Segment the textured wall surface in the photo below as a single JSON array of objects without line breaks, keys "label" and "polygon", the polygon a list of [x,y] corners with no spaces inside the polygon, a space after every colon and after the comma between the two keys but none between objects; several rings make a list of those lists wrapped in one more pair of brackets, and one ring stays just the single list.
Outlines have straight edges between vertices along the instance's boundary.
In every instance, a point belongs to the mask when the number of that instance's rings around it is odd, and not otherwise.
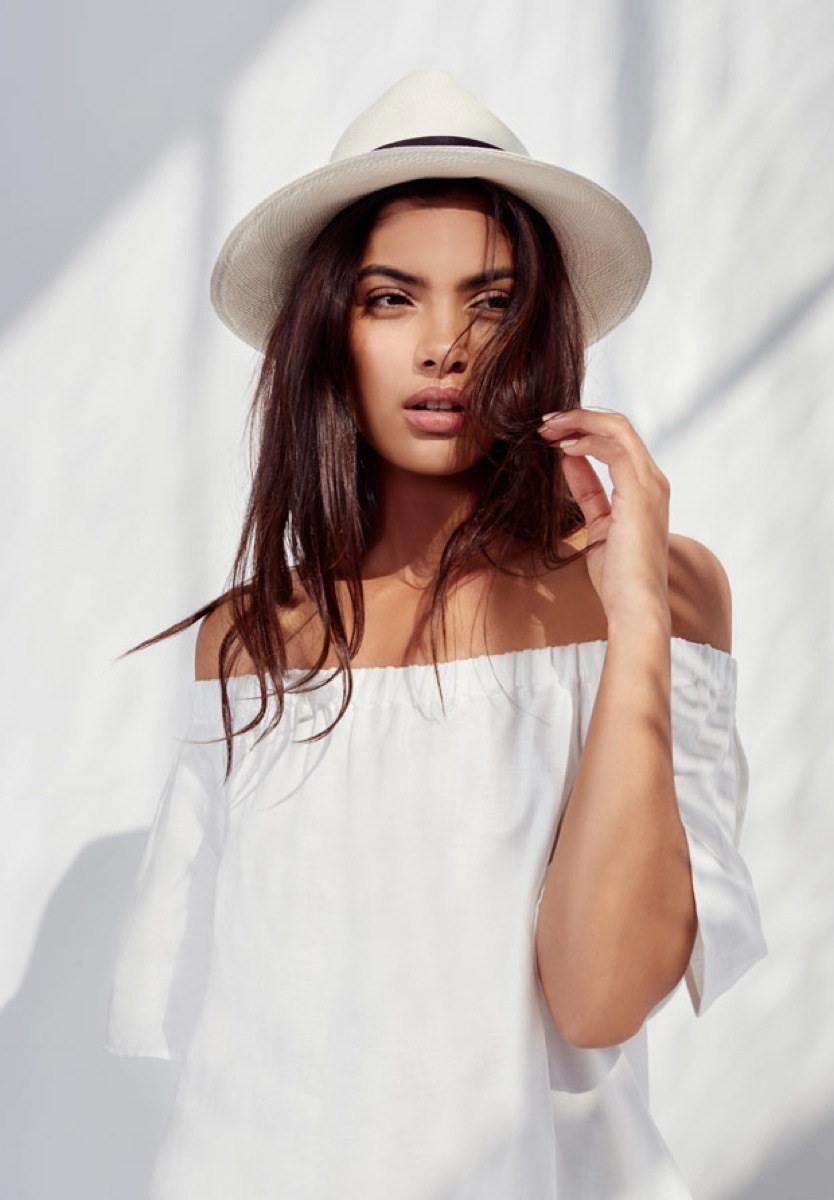
[{"label": "textured wall surface", "polygon": [[828,1015],[834,982],[834,891],[831,880],[834,691],[831,682],[834,409],[829,401],[834,300],[834,166],[827,148],[834,95],[834,8],[820,0],[486,0],[392,5],[373,0],[241,0],[236,5],[154,0],[140,6],[45,2],[17,13],[3,42],[0,99],[6,179],[0,197],[4,265],[0,285],[4,673],[0,901],[0,1196],[4,1200],[141,1200],[176,1078],[167,1064],[109,1059],[102,1047],[111,953],[181,716],[194,638],[187,636],[117,664],[120,651],[190,611],[222,589],[234,544],[246,472],[242,428],[255,360],[212,316],[206,286],[214,255],[231,224],[266,193],[324,161],[349,118],[409,69],[446,66],[502,116],[536,155],[590,175],[631,204],[653,242],[655,274],[643,304],[623,329],[593,351],[587,401],[628,411],[672,480],[674,527],[713,546],[734,582],[741,721],[753,777],[744,847],[760,892],[771,956],[699,1022],[680,993],[653,1022],[653,1103],[660,1124],[700,1200],[818,1200],[834,1167],[834,1035]]}]

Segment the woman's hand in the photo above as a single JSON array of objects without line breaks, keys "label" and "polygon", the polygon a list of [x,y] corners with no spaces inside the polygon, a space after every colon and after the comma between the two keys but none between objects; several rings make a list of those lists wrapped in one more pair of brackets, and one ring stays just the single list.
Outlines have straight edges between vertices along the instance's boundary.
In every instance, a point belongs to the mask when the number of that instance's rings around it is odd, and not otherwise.
[{"label": "woman's hand", "polygon": [[[669,484],[627,418],[621,414],[596,410],[577,409],[545,416],[539,432],[546,441],[562,451],[562,466],[566,483],[585,516],[589,544],[598,543],[587,554],[588,573],[604,608],[609,626],[627,625],[631,628],[660,619],[668,630],[670,622],[668,588],[668,528]],[[610,503],[599,477],[589,462],[589,455],[607,466],[613,487]]]}]

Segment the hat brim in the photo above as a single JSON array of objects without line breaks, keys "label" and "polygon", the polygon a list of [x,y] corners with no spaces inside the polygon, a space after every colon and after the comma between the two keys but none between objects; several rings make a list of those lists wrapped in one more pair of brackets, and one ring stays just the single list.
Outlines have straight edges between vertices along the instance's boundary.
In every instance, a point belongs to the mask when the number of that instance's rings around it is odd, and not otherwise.
[{"label": "hat brim", "polygon": [[652,268],[647,237],[631,212],[611,194],[586,178],[556,166],[500,150],[434,146],[408,146],[377,150],[327,165],[278,190],[262,202],[233,229],[222,248],[211,277],[211,299],[221,320],[246,343],[262,352],[306,252],[319,233],[337,213],[364,195],[393,185],[426,178],[482,178],[503,186],[538,210],[556,234],[581,315],[587,345],[602,337],[632,313],[644,291]]}]

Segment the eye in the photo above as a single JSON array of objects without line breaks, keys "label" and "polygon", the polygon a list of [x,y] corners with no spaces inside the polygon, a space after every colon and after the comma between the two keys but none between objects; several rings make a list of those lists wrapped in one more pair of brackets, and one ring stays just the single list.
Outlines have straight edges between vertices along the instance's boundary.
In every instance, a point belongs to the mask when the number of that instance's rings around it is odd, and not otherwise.
[{"label": "eye", "polygon": [[497,290],[479,294],[474,298],[471,305],[480,315],[500,316],[509,308],[512,297],[511,293]]},{"label": "eye", "polygon": [[365,310],[380,313],[402,308],[411,304],[410,298],[404,292],[388,289],[368,293],[361,301],[361,305]]}]

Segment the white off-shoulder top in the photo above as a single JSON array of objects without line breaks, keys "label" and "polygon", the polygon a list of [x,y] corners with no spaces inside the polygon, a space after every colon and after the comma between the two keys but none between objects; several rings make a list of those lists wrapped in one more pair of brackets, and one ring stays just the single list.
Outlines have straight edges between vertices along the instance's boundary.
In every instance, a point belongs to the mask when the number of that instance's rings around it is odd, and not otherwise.
[{"label": "white off-shoulder top", "polygon": [[[152,1200],[684,1200],[690,1196],[648,1112],[645,1027],[623,1047],[583,1050],[567,1044],[553,1024],[536,975],[535,928],[538,906],[559,820],[574,779],[602,669],[606,643],[595,642],[514,652],[440,664],[441,698],[432,665],[355,670],[353,698],[345,716],[322,741],[308,740],[336,715],[342,692],[338,682],[288,697],[284,720],[261,743],[254,732],[237,739],[232,776],[225,782],[219,683],[194,683],[191,719],[156,815],[117,958],[107,1044],[114,1053],[183,1059],[178,1095],[153,1175]],[[735,730],[736,662],[710,646],[672,640],[674,762],[678,802],[689,843],[699,932],[685,979],[694,1009],[700,1014],[766,952],[751,878],[738,850],[748,775]],[[230,681],[236,723],[256,711],[256,682],[248,675]]]}]

